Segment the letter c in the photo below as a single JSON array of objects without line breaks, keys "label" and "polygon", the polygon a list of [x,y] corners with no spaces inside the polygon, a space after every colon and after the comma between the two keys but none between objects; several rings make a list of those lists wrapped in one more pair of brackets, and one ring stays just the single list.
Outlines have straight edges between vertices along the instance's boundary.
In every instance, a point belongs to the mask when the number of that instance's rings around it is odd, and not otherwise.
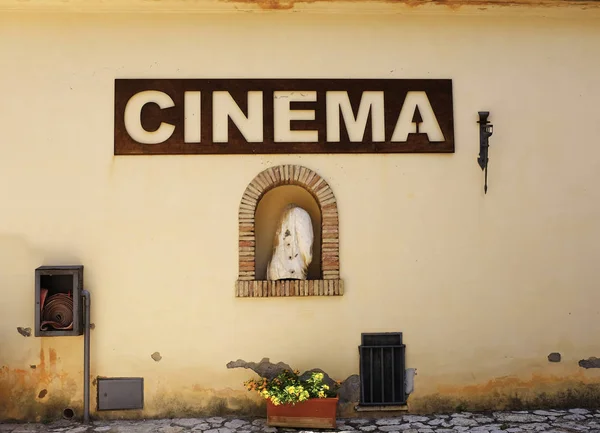
[{"label": "letter c", "polygon": [[175,105],[170,96],[163,92],[154,90],[146,90],[138,93],[132,96],[127,103],[124,112],[124,121],[126,130],[132,139],[141,144],[158,144],[164,142],[169,139],[175,130],[175,126],[168,123],[162,122],[157,130],[152,132],[145,130],[141,123],[141,111],[144,106],[149,103],[155,103],[162,109],[173,107]]}]

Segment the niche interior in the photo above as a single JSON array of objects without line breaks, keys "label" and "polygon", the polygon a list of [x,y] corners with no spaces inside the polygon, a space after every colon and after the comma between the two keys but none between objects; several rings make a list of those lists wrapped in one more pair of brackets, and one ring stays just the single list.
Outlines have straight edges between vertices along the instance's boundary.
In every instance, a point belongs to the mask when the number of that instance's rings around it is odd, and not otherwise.
[{"label": "niche interior", "polygon": [[[343,295],[343,284],[340,278],[339,253],[339,225],[337,203],[332,190],[324,179],[308,168],[296,165],[282,165],[269,168],[258,174],[247,187],[240,202],[239,213],[239,272],[236,284],[236,297],[329,296]],[[265,194],[276,188],[285,186],[294,186],[302,188],[314,198],[314,210],[309,210],[313,224],[314,237],[313,252],[313,261],[318,260],[309,267],[308,280],[266,280],[266,265],[263,251],[271,248],[267,246],[273,234],[265,235],[265,230],[256,230],[265,222],[257,219],[257,210]],[[302,194],[292,188],[281,188],[270,201],[275,202],[283,201],[287,191],[290,198],[289,203],[302,198]],[[268,210],[263,213],[273,219]],[[309,203],[302,206],[311,208]],[[257,252],[257,246],[262,247]]]}]

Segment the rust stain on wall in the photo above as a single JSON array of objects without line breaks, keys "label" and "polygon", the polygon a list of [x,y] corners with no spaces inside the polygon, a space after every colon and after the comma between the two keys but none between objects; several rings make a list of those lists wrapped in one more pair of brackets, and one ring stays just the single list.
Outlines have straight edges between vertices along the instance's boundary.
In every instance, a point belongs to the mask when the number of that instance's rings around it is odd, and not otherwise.
[{"label": "rust stain on wall", "polygon": [[[378,3],[402,5],[412,7],[416,7],[428,5],[445,6],[451,9],[457,9],[463,6],[477,7],[479,8],[492,6],[513,7],[525,6],[546,7],[559,7],[574,6],[582,9],[587,8],[600,8],[600,2],[597,0],[583,0],[579,1],[571,0],[379,0]],[[365,3],[365,0],[223,0],[229,3],[234,3],[243,4],[265,10],[289,10],[294,8],[298,4],[307,4],[322,3],[327,4],[342,3]]]},{"label": "rust stain on wall", "polygon": [[588,379],[583,373],[577,373],[569,376],[532,375],[530,379],[523,379],[516,377],[499,377],[480,384],[461,386],[446,385],[438,387],[437,393],[421,396],[413,396],[409,401],[410,411],[422,413],[441,412],[497,410],[514,410],[550,408],[596,407],[600,404],[600,379]]},{"label": "rust stain on wall", "polygon": [[65,373],[55,374],[57,355],[55,350],[49,348],[48,361],[45,355],[44,349],[40,349],[39,362],[34,370],[31,366],[27,370],[2,366],[0,370],[0,420],[46,421],[59,418],[64,408],[68,406],[78,408],[82,405],[73,402],[73,398],[78,398],[76,382]]}]

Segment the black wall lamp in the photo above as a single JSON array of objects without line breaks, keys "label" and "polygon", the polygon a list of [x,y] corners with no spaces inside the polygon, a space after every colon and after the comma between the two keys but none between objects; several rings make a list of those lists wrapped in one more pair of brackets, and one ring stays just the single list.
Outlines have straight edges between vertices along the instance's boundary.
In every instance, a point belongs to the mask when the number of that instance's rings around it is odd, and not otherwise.
[{"label": "black wall lamp", "polygon": [[488,162],[489,138],[493,133],[493,126],[488,120],[489,112],[484,112],[480,111],[482,112],[478,112],[479,116],[479,121],[476,123],[479,123],[480,139],[480,147],[479,156],[477,160],[481,169],[485,171],[484,193],[487,193],[487,188]]}]

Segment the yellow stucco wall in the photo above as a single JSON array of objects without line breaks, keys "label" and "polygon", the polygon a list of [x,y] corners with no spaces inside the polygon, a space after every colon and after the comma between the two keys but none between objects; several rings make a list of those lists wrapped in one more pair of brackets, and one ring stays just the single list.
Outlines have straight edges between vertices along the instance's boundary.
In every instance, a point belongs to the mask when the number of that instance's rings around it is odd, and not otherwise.
[{"label": "yellow stucco wall", "polygon": [[[543,10],[520,14],[462,13],[450,9],[433,14],[308,14],[280,13],[204,15],[48,14],[2,12],[0,16],[0,296],[0,418],[30,419],[59,416],[63,406],[82,406],[82,338],[26,338],[15,327],[33,327],[34,269],[40,265],[84,264],[86,287],[92,294],[92,376],[144,376],[146,416],[191,414],[204,409],[218,413],[222,397],[232,409],[248,406],[241,382],[251,375],[245,370],[226,370],[225,363],[234,359],[284,361],[299,369],[320,367],[339,380],[357,372],[360,332],[402,331],[407,345],[407,367],[417,368],[416,391],[409,401],[415,410],[439,409],[459,400],[493,406],[480,392],[495,390],[500,397],[559,392],[598,381],[597,371],[580,369],[577,360],[599,355],[600,293],[597,289],[600,228],[600,124],[598,117],[600,61],[600,20],[596,12],[547,16]],[[278,78],[453,78],[456,154],[447,155],[310,155],[113,157],[113,82],[114,78]],[[303,165],[319,173],[332,186],[339,205],[341,276],[346,286],[343,298],[235,299],[233,286],[237,276],[237,210],[242,193],[254,176],[266,167],[287,163]],[[490,153],[489,193],[483,197],[483,176],[476,162],[478,147],[477,111],[488,109],[495,127]],[[550,352],[561,352],[563,361],[553,365],[545,359]],[[157,350],[163,358],[157,363],[149,356]]]}]

